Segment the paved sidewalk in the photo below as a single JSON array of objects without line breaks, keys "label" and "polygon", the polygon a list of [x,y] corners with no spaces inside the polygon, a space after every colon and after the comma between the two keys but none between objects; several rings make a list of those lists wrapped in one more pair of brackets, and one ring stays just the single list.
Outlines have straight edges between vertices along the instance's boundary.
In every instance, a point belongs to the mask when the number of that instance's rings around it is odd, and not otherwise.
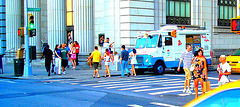
[{"label": "paved sidewalk", "polygon": [[[71,66],[65,70],[66,74],[64,75],[56,75],[52,73],[51,76],[47,76],[47,73],[45,69],[44,65],[34,65],[32,68],[32,76],[24,77],[25,76],[19,77],[15,77],[14,74],[14,65],[12,64],[4,64],[3,67],[3,74],[0,74],[0,78],[20,79],[85,79],[92,78],[93,72],[94,74],[93,68],[91,68],[85,63],[79,63],[81,64],[77,66],[76,70],[72,70],[71,67]],[[112,77],[113,76],[120,76],[121,72],[122,71],[118,71],[112,70],[110,72]],[[105,69],[100,69],[99,73],[102,79],[103,78],[104,78],[105,73]]]}]

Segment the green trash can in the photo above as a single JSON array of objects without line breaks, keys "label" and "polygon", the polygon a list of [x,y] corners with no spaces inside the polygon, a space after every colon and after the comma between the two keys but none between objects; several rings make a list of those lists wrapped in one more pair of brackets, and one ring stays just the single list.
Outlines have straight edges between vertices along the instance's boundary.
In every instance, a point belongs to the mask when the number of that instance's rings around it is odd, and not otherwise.
[{"label": "green trash can", "polygon": [[24,58],[20,58],[18,59],[14,59],[14,75],[17,76],[22,76],[23,75],[24,67]]}]

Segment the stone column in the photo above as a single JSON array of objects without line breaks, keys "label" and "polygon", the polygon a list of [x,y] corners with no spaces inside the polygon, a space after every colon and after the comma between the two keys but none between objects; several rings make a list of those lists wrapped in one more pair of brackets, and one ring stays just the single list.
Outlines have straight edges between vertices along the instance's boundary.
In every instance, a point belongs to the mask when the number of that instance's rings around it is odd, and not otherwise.
[{"label": "stone column", "polygon": [[93,51],[93,43],[94,45],[93,34],[93,1],[91,0],[73,0],[73,4],[74,18],[74,35],[75,41],[78,41],[80,46],[80,50],[79,50],[82,54],[91,52],[92,49]]},{"label": "stone column", "polygon": [[1,22],[0,27],[0,55],[1,55],[5,54],[6,48],[6,16],[5,18],[6,13],[4,12],[6,12],[4,7],[5,7],[5,0],[0,0],[0,6],[1,8],[2,7],[1,9],[0,7],[0,12],[1,12],[0,15],[0,24]]},{"label": "stone column", "polygon": [[18,30],[21,26],[21,0],[6,0],[6,38],[7,36],[6,41],[6,46],[7,44],[6,48],[7,52],[9,50],[15,50],[19,48],[20,48],[21,39],[22,38],[18,37]]},{"label": "stone column", "polygon": [[48,44],[50,45],[50,49],[54,50],[56,44],[60,44],[59,45],[65,42],[66,42],[66,36],[67,38],[66,29],[66,1],[64,0],[48,0],[47,3],[47,11],[48,17],[47,15],[48,25]]},{"label": "stone column", "polygon": [[[36,30],[36,36],[32,37],[29,38],[29,45],[32,46],[36,46],[36,50],[41,50],[41,35],[40,20],[40,12],[28,12],[29,14],[33,14],[34,16],[34,23]],[[28,8],[40,8],[40,0],[28,0]]]}]

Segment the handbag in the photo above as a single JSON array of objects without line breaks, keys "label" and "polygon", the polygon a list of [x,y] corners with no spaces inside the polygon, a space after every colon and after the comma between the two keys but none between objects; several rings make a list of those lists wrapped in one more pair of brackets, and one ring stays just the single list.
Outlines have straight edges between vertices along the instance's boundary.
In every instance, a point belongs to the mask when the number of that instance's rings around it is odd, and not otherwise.
[{"label": "handbag", "polygon": [[203,81],[203,92],[207,92],[211,90],[210,81]]},{"label": "handbag", "polygon": [[195,64],[192,64],[189,70],[192,72],[192,70],[193,72],[195,68]]}]

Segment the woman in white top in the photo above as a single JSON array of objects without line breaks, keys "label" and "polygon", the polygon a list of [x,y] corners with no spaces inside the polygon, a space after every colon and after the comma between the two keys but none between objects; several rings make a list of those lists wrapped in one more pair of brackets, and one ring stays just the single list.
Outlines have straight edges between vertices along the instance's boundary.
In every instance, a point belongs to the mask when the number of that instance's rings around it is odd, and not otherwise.
[{"label": "woman in white top", "polygon": [[107,77],[111,77],[109,67],[110,62],[112,61],[113,65],[114,65],[113,59],[113,55],[110,55],[109,51],[107,48],[103,57],[105,64],[106,68],[105,77],[107,76],[107,72],[109,76]]},{"label": "woman in white top", "polygon": [[136,55],[137,57],[136,53],[136,49],[133,49],[133,51],[129,58],[133,58],[131,59],[131,63],[130,63],[132,66],[132,75],[136,76],[135,68],[134,67],[137,63]]}]

